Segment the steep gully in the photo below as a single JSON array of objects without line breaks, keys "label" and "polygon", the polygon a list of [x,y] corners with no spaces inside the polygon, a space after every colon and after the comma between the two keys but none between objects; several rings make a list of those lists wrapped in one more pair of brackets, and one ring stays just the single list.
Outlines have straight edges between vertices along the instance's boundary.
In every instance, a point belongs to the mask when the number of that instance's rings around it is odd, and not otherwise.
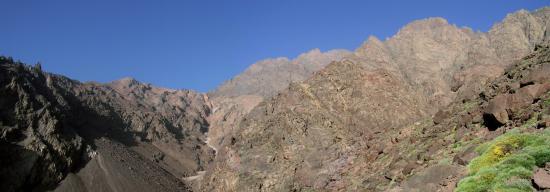
[{"label": "steep gully", "polygon": [[[183,179],[184,181],[189,182],[196,180],[203,177],[205,175],[206,171],[198,171],[196,175],[185,177]],[[210,141],[211,142],[210,138],[207,134],[206,140],[205,142],[207,146],[211,148],[215,153],[213,154],[217,155],[217,148],[212,145],[211,145]],[[214,157],[215,159],[215,156]]]},{"label": "steep gully", "polygon": [[[202,170],[204,171],[197,171],[197,174],[195,175],[190,176],[186,177],[183,178],[183,181],[187,182],[191,182],[201,178],[205,175],[206,171]],[[214,157],[212,158],[216,158],[217,152],[218,154],[218,149],[210,143],[212,142],[211,138],[208,133],[207,133],[205,141],[206,145],[213,150],[214,150]],[[210,101],[207,100],[208,103],[209,101],[209,105],[207,106],[214,106],[214,104]],[[211,122],[209,122],[210,125]],[[208,120],[210,121],[212,120]]]}]

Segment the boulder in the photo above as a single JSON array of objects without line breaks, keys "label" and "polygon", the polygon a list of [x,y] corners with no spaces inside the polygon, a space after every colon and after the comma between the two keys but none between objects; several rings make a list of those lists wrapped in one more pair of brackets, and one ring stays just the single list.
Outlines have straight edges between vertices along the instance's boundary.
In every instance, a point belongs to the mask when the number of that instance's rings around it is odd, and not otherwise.
[{"label": "boulder", "polygon": [[468,165],[469,162],[478,155],[475,150],[475,147],[473,146],[469,146],[471,147],[465,148],[467,149],[457,154],[453,157],[453,162],[454,162],[460,165]]},{"label": "boulder", "polygon": [[540,118],[540,121],[537,126],[539,128],[549,128],[550,126],[550,116],[542,116],[544,117]]},{"label": "boulder", "polygon": [[521,110],[531,105],[534,99],[541,96],[545,92],[541,92],[550,89],[550,85],[535,84],[537,85],[530,85],[523,88],[515,94],[504,94],[495,96],[489,103],[484,112],[483,118],[486,126],[490,129],[495,129],[503,125],[510,119],[517,118],[517,114],[521,114]]},{"label": "boulder", "polygon": [[440,110],[434,115],[433,120],[434,124],[439,124],[441,123],[450,116],[450,112],[446,110]]},{"label": "boulder", "polygon": [[526,95],[531,97],[533,99],[537,99],[550,90],[550,83],[544,83],[542,84],[535,84],[526,86],[519,89],[518,94]]},{"label": "boulder", "polygon": [[525,84],[542,83],[550,82],[550,72],[550,64],[544,64],[539,68],[535,69],[529,73],[529,74],[526,78],[521,81],[521,84]]},{"label": "boulder", "polygon": [[418,163],[417,165],[416,162],[410,162],[406,165],[405,166],[402,171],[402,174],[406,176],[410,174],[412,171],[418,167]]},{"label": "boulder", "polygon": [[489,120],[490,121],[497,121],[494,123],[499,124],[505,124],[509,119],[508,114],[506,110],[508,107],[508,94],[504,94],[506,95],[499,95],[493,98],[489,103],[489,104],[485,110],[484,115],[484,119],[486,123],[487,124]]},{"label": "boulder", "polygon": [[461,172],[464,172],[464,168],[459,166],[451,165],[436,165],[426,169],[421,172],[410,177],[402,183],[401,187],[403,188],[403,191],[416,191],[420,192],[427,191],[437,191],[444,186],[447,186],[454,181],[451,180],[456,180],[455,176],[461,174]]},{"label": "boulder", "polygon": [[513,113],[517,112],[531,105],[533,100],[533,96],[532,98],[531,95],[519,92],[515,94],[508,94],[507,96],[507,100],[506,105],[507,103],[506,109],[510,110]]},{"label": "boulder", "polygon": [[538,168],[533,176],[533,183],[540,189],[550,189],[550,175],[549,171],[542,168]]}]

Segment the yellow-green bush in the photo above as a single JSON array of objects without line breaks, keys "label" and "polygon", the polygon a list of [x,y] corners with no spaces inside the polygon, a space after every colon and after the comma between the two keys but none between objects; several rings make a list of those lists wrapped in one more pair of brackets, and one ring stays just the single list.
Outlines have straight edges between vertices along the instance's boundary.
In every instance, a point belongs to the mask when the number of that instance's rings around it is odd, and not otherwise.
[{"label": "yellow-green bush", "polygon": [[461,180],[456,191],[472,192],[483,191],[513,192],[511,191],[532,191],[530,179],[533,173],[532,171],[534,166],[541,166],[550,161],[550,131],[540,134],[528,134],[513,132],[505,134],[489,142],[479,146],[477,150],[480,156],[472,160],[468,166],[469,172],[469,176]]}]

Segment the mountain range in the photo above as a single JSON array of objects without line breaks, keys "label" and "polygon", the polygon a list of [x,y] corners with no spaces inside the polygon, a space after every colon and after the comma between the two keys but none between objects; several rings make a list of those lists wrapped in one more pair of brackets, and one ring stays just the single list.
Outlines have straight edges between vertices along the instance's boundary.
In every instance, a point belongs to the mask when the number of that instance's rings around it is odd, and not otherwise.
[{"label": "mountain range", "polygon": [[162,88],[127,78],[107,83],[82,82],[42,71],[40,65],[30,66],[6,57],[0,57],[0,165],[0,187],[6,191],[324,191],[486,191],[514,190],[525,191],[550,189],[550,160],[550,132],[545,130],[550,124],[550,9],[545,7],[531,12],[522,10],[509,14],[485,33],[454,25],[439,17],[413,21],[402,28],[393,36],[383,41],[371,36],[354,51],[336,49],[324,52],[314,49],[293,59],[283,58],[266,59],[253,64],[243,72],[208,93]]}]

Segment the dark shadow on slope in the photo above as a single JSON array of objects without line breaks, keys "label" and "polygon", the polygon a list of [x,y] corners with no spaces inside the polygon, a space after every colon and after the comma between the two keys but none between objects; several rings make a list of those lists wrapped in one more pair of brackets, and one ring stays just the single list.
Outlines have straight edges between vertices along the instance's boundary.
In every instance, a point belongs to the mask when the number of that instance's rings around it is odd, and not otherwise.
[{"label": "dark shadow on slope", "polygon": [[494,131],[500,127],[504,125],[505,124],[500,123],[493,115],[489,114],[483,114],[484,125],[491,131]]}]

